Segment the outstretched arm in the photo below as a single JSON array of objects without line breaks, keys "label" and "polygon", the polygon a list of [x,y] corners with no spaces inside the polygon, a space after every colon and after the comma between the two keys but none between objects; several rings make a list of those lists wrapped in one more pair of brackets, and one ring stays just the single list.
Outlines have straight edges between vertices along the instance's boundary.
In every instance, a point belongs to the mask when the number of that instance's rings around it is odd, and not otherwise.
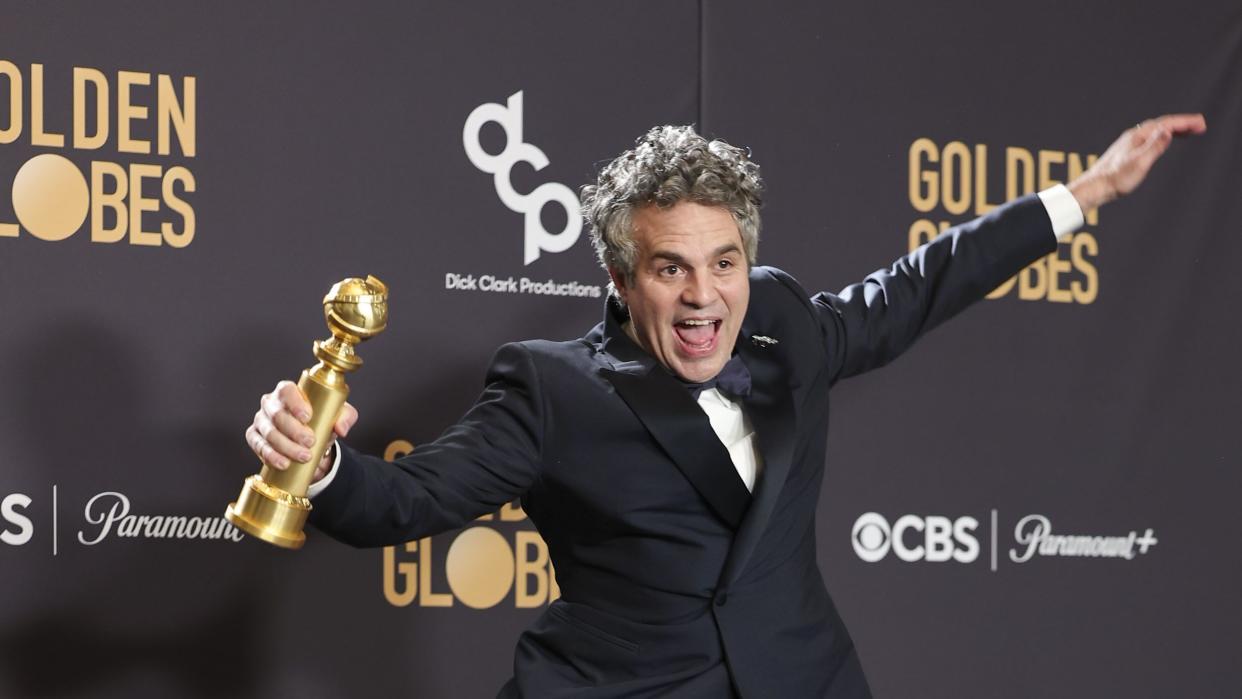
[{"label": "outstretched arm", "polygon": [[[334,448],[336,466],[328,455],[320,461],[309,494],[314,502],[309,521],[327,534],[357,547],[393,544],[455,528],[524,494],[537,475],[541,453],[543,409],[538,374],[531,352],[520,344],[507,344],[498,350],[489,369],[485,390],[470,411],[438,439],[391,463],[336,444]],[[306,422],[311,409],[294,384],[282,384],[261,400],[261,407],[247,433],[247,443],[270,467],[285,469],[291,460],[305,459]],[[357,419],[357,411],[349,407],[335,425],[337,436],[344,436]]]},{"label": "outstretched arm", "polygon": [[[1050,213],[1034,195],[1013,201],[985,216],[951,229],[882,270],[836,294],[820,293],[810,299],[819,312],[829,353],[833,381],[883,365],[898,356],[922,334],[961,311],[1040,256],[1055,250],[1055,240],[1051,224]],[[1067,186],[1082,211],[1093,209],[1125,195],[1138,187],[1175,136],[1203,133],[1207,127],[1201,114],[1178,114],[1147,120],[1124,132],[1089,169]]]}]

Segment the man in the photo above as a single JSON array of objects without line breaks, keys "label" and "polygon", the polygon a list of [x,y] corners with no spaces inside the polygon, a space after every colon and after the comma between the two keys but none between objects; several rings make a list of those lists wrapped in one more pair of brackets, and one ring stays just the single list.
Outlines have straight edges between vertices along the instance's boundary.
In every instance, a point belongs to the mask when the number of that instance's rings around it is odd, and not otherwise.
[{"label": "man", "polygon": [[[584,205],[596,250],[613,284],[603,323],[576,342],[526,341],[498,349],[479,401],[458,424],[392,465],[340,445],[317,469],[312,520],[324,532],[358,547],[394,544],[456,527],[517,497],[549,546],[562,594],[517,642],[514,677],[500,692],[506,697],[868,697],[870,693],[852,642],[825,589],[816,562],[814,517],[825,460],[829,388],[836,380],[888,363],[927,330],[950,317],[1056,246],[1056,237],[1082,225],[1082,213],[1135,189],[1175,135],[1205,131],[1201,115],[1173,115],[1145,122],[1127,131],[1077,181],[1020,199],[947,233],[841,293],[809,295],[781,270],[755,266],[761,189],[758,169],[739,148],[703,139],[687,127],[658,127],[602,170],[596,185],[584,188]],[[265,396],[246,437],[254,452],[278,469],[307,456],[309,405],[290,382]],[[335,427],[343,437],[358,417],[350,407]]]}]

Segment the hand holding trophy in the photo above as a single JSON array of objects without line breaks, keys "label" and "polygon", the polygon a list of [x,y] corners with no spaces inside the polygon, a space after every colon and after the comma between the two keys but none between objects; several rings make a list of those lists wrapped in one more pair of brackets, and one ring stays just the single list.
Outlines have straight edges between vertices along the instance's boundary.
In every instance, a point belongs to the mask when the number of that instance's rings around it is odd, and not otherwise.
[{"label": "hand holding trophy", "polygon": [[344,376],[363,364],[353,346],[376,335],[386,329],[388,313],[386,285],[371,275],[365,279],[349,278],[335,284],[323,299],[325,320],[333,337],[314,343],[313,352],[319,362],[303,372],[297,386],[311,405],[312,413],[307,426],[315,435],[308,459],[292,462],[283,471],[264,462],[260,472],[247,478],[237,501],[228,505],[225,515],[228,521],[252,536],[284,548],[299,549],[305,542],[303,528],[312,505],[306,495],[316,467],[333,437],[333,427],[350,392]]}]

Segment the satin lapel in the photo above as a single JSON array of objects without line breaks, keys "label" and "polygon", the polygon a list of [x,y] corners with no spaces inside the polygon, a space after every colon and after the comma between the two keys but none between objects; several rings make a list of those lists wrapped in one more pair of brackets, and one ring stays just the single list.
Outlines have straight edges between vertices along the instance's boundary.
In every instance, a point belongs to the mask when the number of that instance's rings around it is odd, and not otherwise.
[{"label": "satin lapel", "polygon": [[751,505],[736,535],[721,578],[723,584],[731,584],[745,567],[768,523],[790,470],[796,433],[796,416],[793,406],[792,395],[783,366],[777,359],[778,350],[775,346],[755,344],[745,333],[739,340],[738,350],[752,376],[752,394],[743,404],[754,429],[763,463]]},{"label": "satin lapel", "polygon": [[685,476],[718,516],[734,530],[740,525],[752,497],[734,467],[727,451],[716,436],[706,415],[683,386],[660,369],[633,366],[619,365],[618,370],[602,369],[603,374]]}]

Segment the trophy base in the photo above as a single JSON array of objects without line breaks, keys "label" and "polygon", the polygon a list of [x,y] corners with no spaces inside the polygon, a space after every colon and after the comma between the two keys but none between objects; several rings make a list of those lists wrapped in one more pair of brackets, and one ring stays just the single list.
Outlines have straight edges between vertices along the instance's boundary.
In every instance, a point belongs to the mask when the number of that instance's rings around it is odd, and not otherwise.
[{"label": "trophy base", "polygon": [[295,496],[268,484],[258,474],[248,477],[236,502],[229,504],[224,517],[232,524],[248,534],[274,545],[289,549],[301,549],[306,539],[302,530],[311,508],[308,498]]}]

